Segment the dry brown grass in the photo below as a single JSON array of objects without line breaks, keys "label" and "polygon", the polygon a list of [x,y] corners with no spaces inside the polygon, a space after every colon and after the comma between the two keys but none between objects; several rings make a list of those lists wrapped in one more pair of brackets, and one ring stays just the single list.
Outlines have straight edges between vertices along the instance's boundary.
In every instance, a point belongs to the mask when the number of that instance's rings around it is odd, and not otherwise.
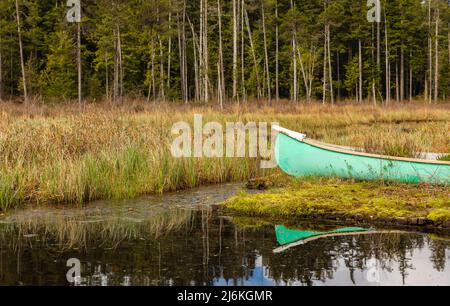
[{"label": "dry brown grass", "polygon": [[233,122],[278,122],[289,128],[307,133],[310,137],[331,143],[364,148],[380,153],[410,157],[418,152],[450,152],[450,104],[430,105],[420,103],[392,105],[388,108],[349,104],[332,107],[315,104],[294,104],[282,101],[275,107],[269,107],[264,104],[230,105],[224,110],[219,110],[216,106],[151,103],[135,100],[129,100],[118,106],[107,103],[87,104],[81,112],[77,104],[65,104],[52,106],[33,104],[26,106],[13,103],[0,103],[0,209],[29,202],[79,203],[102,198],[126,198],[148,193],[162,192],[208,184],[245,180],[252,177],[267,174],[259,169],[257,159],[174,159],[168,150],[173,138],[170,133],[173,122],[182,121],[192,122],[193,115],[199,113],[204,115],[204,121]]}]

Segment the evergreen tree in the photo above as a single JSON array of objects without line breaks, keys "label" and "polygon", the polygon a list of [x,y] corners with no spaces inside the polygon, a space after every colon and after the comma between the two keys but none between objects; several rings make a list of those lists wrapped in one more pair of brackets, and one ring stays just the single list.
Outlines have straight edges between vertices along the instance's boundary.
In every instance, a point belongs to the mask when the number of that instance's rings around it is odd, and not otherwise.
[{"label": "evergreen tree", "polygon": [[[347,98],[374,103],[411,100],[415,98],[424,98],[429,101],[447,98],[450,93],[450,6],[447,0],[382,0],[382,23],[367,22],[367,0],[291,0],[287,1],[271,0],[83,0],[82,53],[84,95],[95,98],[102,97],[121,103],[124,96],[145,97],[150,101],[176,100],[201,100],[205,102],[217,99],[222,106],[225,100],[247,101],[263,98],[268,101],[286,99],[298,102],[318,100],[328,103]],[[66,0],[19,0],[20,27],[16,22],[16,0],[1,0],[0,5],[0,99],[24,94],[25,87],[30,95],[42,95],[70,99],[76,97],[77,78],[75,45],[76,29],[65,21]],[[24,88],[22,73],[22,61],[26,83]]]},{"label": "evergreen tree", "polygon": [[74,52],[74,41],[71,36],[67,31],[61,30],[54,33],[49,41],[49,54],[47,55],[46,66],[41,77],[41,81],[46,96],[54,98],[57,97],[68,98],[75,98],[77,95],[76,79],[77,73]]}]

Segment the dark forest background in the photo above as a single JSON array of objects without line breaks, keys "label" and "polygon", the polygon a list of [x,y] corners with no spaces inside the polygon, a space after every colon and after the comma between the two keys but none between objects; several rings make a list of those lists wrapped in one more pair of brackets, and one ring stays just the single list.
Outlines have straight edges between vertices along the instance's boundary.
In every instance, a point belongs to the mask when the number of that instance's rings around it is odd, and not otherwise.
[{"label": "dark forest background", "polygon": [[[450,94],[450,7],[447,0],[397,0],[381,1],[381,23],[367,22],[367,0],[361,0],[134,0],[81,0],[82,9],[81,40],[83,96],[92,99],[109,99],[120,102],[123,96],[162,101],[220,101],[235,100],[239,101],[260,99],[272,102],[279,99],[298,101],[319,100],[329,104],[344,99],[377,103],[415,99],[434,101],[447,98]],[[25,96],[41,98],[45,101],[62,101],[77,98],[77,24],[68,23],[65,17],[68,9],[65,0],[0,0],[0,99]],[[23,46],[22,57],[20,50],[20,40]]]}]

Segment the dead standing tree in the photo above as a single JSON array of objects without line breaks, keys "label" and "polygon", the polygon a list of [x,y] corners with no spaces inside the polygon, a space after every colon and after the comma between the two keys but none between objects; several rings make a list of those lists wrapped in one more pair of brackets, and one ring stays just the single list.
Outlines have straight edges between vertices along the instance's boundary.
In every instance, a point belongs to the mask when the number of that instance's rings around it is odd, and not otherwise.
[{"label": "dead standing tree", "polygon": [[23,87],[24,99],[26,105],[28,102],[28,94],[27,89],[26,74],[25,69],[24,56],[22,38],[21,20],[20,18],[19,1],[17,0],[15,1],[16,11],[16,16],[17,28],[19,44],[20,60],[21,64],[22,78]]},{"label": "dead standing tree", "polygon": [[[113,30],[114,36],[114,77],[113,94],[115,103],[122,103],[123,99],[123,61],[122,46],[122,42],[120,28],[118,24],[116,24],[116,28]],[[152,82],[154,93],[155,91],[154,78]],[[152,72],[152,79],[154,75]]]},{"label": "dead standing tree", "polygon": [[218,73],[218,96],[219,102],[221,109],[223,109],[226,92],[225,83],[224,65],[223,52],[222,26],[222,5],[220,0],[217,0],[218,25],[219,27],[219,50]]},{"label": "dead standing tree", "polygon": [[81,108],[83,104],[82,89],[82,73],[81,50],[81,7],[80,0],[68,0],[66,5],[70,8],[67,13],[67,21],[70,23],[77,23],[77,59],[78,81],[78,102]]},{"label": "dead standing tree", "polygon": [[0,26],[0,102],[2,101],[3,85],[3,80],[2,57],[2,45],[1,28],[1,23]]}]

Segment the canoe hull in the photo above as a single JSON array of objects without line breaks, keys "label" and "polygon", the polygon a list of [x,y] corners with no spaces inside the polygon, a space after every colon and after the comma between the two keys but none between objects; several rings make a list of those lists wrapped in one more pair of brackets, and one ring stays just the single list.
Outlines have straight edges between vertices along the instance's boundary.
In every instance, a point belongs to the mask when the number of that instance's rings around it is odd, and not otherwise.
[{"label": "canoe hull", "polygon": [[330,177],[339,177],[348,179],[367,180],[371,181],[378,180],[395,181],[405,183],[412,183],[416,184],[423,183],[443,185],[450,185],[450,165],[435,163],[426,163],[374,157],[340,152],[319,147],[303,142],[280,133],[277,137],[275,152],[277,162],[279,167],[288,174],[297,177],[311,176]]}]

